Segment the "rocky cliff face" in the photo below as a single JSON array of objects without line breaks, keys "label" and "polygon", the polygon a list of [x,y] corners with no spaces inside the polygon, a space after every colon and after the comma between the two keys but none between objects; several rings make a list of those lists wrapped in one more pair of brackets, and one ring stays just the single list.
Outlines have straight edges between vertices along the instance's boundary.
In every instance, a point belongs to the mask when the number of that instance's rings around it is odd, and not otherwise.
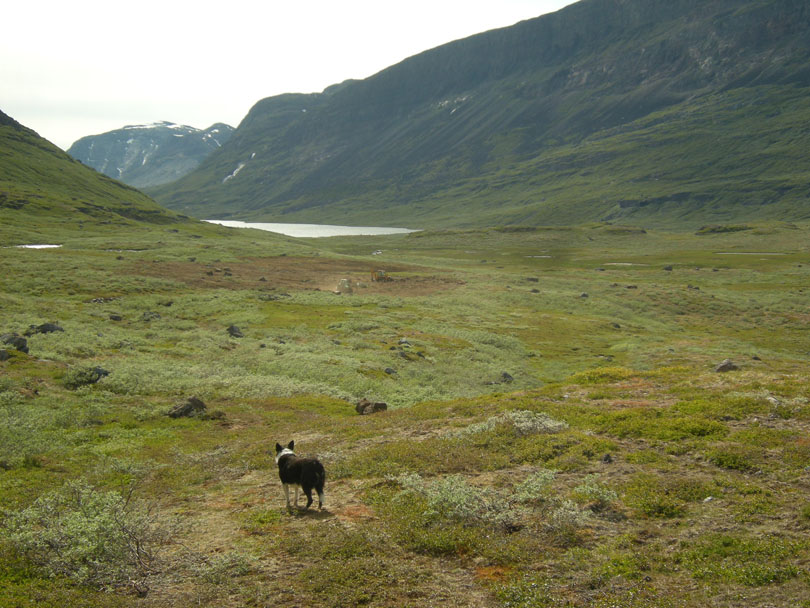
[{"label": "rocky cliff face", "polygon": [[191,172],[212,152],[220,147],[230,138],[233,128],[226,124],[218,123],[204,130],[163,121],[155,124],[129,126],[103,134],[84,137],[73,144],[68,151],[71,156],[102,173],[136,187],[141,188],[169,183]]}]

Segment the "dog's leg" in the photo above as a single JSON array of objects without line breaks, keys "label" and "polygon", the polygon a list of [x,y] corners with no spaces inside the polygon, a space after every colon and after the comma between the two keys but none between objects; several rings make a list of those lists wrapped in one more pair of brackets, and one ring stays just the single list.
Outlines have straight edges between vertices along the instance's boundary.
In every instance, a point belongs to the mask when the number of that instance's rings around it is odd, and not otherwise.
[{"label": "dog's leg", "polygon": [[289,511],[290,507],[290,503],[289,488],[288,484],[284,483],[283,485],[283,489],[285,494],[286,502],[286,506]]},{"label": "dog's leg", "polygon": [[296,510],[299,506],[299,489],[300,489],[298,485],[296,485],[295,488],[295,504]]},{"label": "dog's leg", "polygon": [[323,491],[318,491],[319,504],[317,508],[322,509],[323,507],[324,499],[324,495]]},{"label": "dog's leg", "polygon": [[312,488],[310,487],[306,487],[306,486],[302,488],[304,492],[307,497],[307,503],[305,509],[306,510],[308,510],[311,505],[313,501],[312,494]]}]

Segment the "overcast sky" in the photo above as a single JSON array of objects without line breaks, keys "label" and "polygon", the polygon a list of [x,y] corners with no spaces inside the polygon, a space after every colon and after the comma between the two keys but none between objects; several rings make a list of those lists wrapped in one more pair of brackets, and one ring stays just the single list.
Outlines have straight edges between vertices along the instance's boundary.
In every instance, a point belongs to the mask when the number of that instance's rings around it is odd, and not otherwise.
[{"label": "overcast sky", "polygon": [[166,120],[203,129],[218,121],[236,126],[259,99],[287,92],[316,92],[349,78],[363,79],[418,52],[461,38],[557,10],[574,0],[412,0],[398,3],[390,0],[232,1],[141,0],[137,2],[118,2],[107,0],[11,0],[2,7],[3,34],[0,38],[0,109],[64,149],[81,137],[132,125]]}]

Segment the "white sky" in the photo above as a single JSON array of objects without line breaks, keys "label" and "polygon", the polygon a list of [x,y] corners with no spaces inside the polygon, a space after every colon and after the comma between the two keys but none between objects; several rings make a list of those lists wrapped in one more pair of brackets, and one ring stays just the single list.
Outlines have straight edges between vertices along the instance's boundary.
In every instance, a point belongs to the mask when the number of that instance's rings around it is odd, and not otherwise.
[{"label": "white sky", "polygon": [[309,1],[235,0],[217,2],[177,0],[122,2],[114,0],[9,0],[2,9],[3,34],[0,38],[0,110],[64,149],[83,136],[105,132],[125,126],[166,120],[201,128],[223,121],[235,127],[259,99],[287,92],[317,92],[349,78],[362,79],[419,52],[467,36],[557,10],[574,0],[411,0],[405,3],[382,0],[313,0]]}]

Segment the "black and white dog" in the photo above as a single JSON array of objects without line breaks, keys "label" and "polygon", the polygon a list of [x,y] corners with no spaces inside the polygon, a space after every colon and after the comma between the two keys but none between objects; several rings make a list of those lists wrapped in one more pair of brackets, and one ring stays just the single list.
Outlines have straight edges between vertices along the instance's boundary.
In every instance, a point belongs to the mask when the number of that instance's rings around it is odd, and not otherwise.
[{"label": "black and white dog", "polygon": [[279,476],[282,482],[288,510],[290,506],[289,485],[295,486],[295,505],[298,509],[299,487],[307,497],[306,510],[310,507],[313,501],[312,490],[316,489],[319,500],[319,509],[323,507],[323,492],[325,480],[325,471],[323,465],[315,458],[300,458],[293,453],[294,441],[290,441],[285,449],[280,444],[276,443],[276,462],[279,468]]}]

